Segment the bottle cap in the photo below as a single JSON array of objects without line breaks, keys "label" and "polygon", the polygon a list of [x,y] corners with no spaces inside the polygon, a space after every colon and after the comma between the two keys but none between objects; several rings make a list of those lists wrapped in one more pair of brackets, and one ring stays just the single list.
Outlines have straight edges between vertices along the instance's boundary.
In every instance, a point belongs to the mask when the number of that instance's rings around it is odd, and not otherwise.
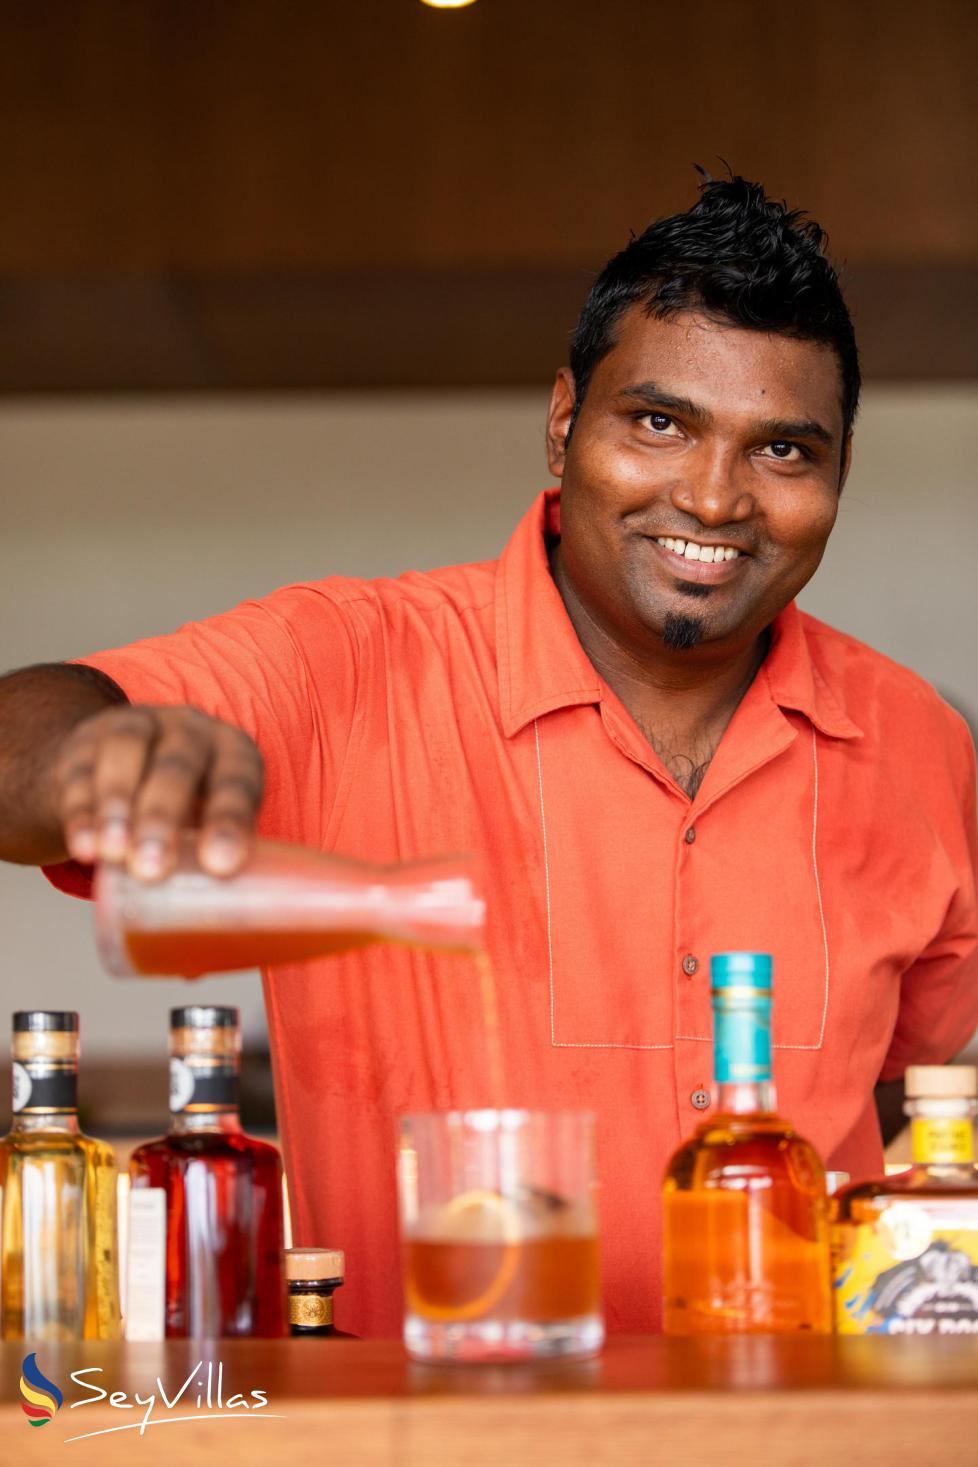
[{"label": "bottle cap", "polygon": [[770,993],[772,982],[772,958],[770,954],[744,951],[736,951],[711,955],[711,982],[714,989],[737,987],[753,988],[761,992]]},{"label": "bottle cap", "polygon": [[911,1066],[906,1070],[905,1091],[908,1098],[974,1098],[978,1092],[978,1068],[971,1065],[949,1065],[945,1066]]},{"label": "bottle cap", "polygon": [[288,1280],[297,1281],[342,1280],[345,1276],[345,1256],[343,1251],[315,1248],[292,1248],[285,1251],[286,1276]]},{"label": "bottle cap", "polygon": [[237,1028],[239,1021],[239,1010],[235,1007],[190,1005],[172,1009],[170,1013],[170,1030],[186,1028]]},{"label": "bottle cap", "polygon": [[79,1017],[77,1012],[65,1011],[20,1011],[13,1014],[13,1030],[18,1033],[31,1032],[62,1032],[77,1033],[79,1028]]}]

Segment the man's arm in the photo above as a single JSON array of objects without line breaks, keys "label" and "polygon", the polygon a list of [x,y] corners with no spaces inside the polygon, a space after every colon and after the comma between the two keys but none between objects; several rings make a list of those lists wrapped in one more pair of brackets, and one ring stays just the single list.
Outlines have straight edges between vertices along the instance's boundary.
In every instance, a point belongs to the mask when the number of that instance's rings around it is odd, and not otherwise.
[{"label": "man's arm", "polygon": [[43,664],[0,678],[0,859],[25,864],[54,864],[71,857],[80,861],[128,859],[135,873],[152,879],[165,874],[175,860],[177,830],[192,823],[201,825],[201,862],[216,874],[233,872],[245,858],[262,797],[263,763],[255,743],[241,730],[190,707],[132,706],[112,679],[94,669],[72,664]]},{"label": "man's arm", "polygon": [[0,677],[0,859],[21,864],[54,864],[68,857],[58,800],[57,784],[52,776],[59,750],[68,734],[83,720],[110,707],[127,702],[124,694],[111,679],[94,669],[74,664],[39,664]]}]

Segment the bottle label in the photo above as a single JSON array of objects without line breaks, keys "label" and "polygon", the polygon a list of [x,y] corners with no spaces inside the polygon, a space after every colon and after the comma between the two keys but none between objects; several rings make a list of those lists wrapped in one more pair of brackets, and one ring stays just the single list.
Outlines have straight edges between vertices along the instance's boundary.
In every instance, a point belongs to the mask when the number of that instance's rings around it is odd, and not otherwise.
[{"label": "bottle label", "polygon": [[14,1113],[29,1115],[74,1113],[77,1109],[77,1067],[74,1061],[63,1062],[46,1058],[42,1061],[14,1062],[12,1068],[12,1109]]},{"label": "bottle label", "polygon": [[289,1295],[289,1317],[290,1325],[306,1328],[322,1328],[333,1324],[333,1301],[331,1295],[316,1293],[302,1293]]},{"label": "bottle label", "polygon": [[162,1341],[165,1335],[166,1271],[166,1228],[167,1200],[166,1189],[139,1185],[131,1188],[129,1196],[125,1323],[126,1338],[131,1341]]},{"label": "bottle label", "polygon": [[833,1229],[833,1276],[837,1332],[847,1334],[978,1334],[978,1191],[973,1199],[896,1200],[885,1204],[871,1223],[838,1222]]},{"label": "bottle label", "polygon": [[170,1061],[170,1095],[169,1106],[171,1113],[224,1111],[238,1108],[238,1067],[236,1062],[228,1062],[197,1064],[175,1056]]},{"label": "bottle label", "polygon": [[973,1125],[970,1118],[934,1118],[916,1117],[911,1121],[912,1155],[914,1163],[938,1165],[971,1164],[974,1160],[974,1138]]},{"label": "bottle label", "polygon": [[771,1079],[770,1002],[744,1003],[717,991],[713,996],[714,1020],[714,1062],[715,1078],[718,1083],[761,1083]]}]

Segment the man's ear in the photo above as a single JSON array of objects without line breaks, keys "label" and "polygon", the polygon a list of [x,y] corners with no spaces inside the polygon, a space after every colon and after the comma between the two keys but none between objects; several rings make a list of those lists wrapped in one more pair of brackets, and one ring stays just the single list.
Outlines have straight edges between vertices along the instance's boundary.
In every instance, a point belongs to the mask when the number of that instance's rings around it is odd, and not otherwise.
[{"label": "man's ear", "polygon": [[558,370],[551,398],[547,422],[547,456],[549,469],[555,478],[561,479],[564,471],[566,451],[566,442],[570,427],[576,399],[574,376],[568,367],[563,367]]},{"label": "man's ear", "polygon": [[851,465],[852,453],[852,432],[850,431],[846,438],[843,451],[838,489],[840,496],[847,480]]}]

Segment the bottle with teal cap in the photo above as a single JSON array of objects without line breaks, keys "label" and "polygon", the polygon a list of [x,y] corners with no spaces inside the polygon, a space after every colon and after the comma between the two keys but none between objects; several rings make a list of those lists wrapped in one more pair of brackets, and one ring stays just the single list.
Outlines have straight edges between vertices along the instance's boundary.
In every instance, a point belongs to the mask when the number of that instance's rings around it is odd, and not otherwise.
[{"label": "bottle with teal cap", "polygon": [[830,1255],[824,1170],[816,1152],[776,1110],[771,1058],[772,958],[764,953],[732,952],[713,956],[711,970],[714,1029],[714,1103],[707,1118],[673,1156],[664,1179],[664,1330],[670,1334],[831,1331]]}]

